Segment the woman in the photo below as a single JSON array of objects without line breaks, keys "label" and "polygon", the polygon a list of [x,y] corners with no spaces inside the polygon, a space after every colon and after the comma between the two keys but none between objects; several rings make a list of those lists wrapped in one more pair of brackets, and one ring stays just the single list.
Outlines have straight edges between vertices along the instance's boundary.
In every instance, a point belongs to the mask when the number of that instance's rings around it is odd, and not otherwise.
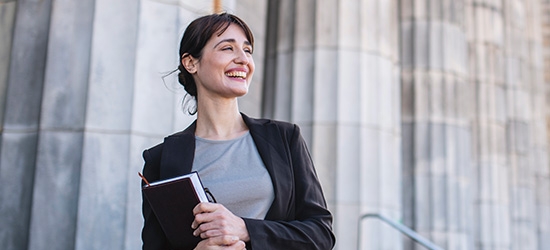
[{"label": "woman", "polygon": [[[145,162],[143,173],[150,182],[170,178],[197,170],[204,185],[210,189],[219,203],[200,203],[194,209],[195,219],[190,226],[195,230],[194,234],[202,239],[195,249],[242,249],[255,250],[278,249],[332,249],[336,240],[332,232],[332,216],[328,209],[308,151],[299,129],[296,125],[278,121],[250,118],[240,113],[237,98],[246,94],[254,71],[254,62],[252,57],[254,41],[251,31],[243,21],[234,15],[224,13],[205,16],[197,19],[188,26],[181,41],[180,52],[179,80],[189,94],[196,99],[196,121],[183,131],[167,137],[163,143],[144,151],[143,155]],[[148,203],[144,198],[143,207],[144,225],[142,233],[143,249],[172,249]]]}]

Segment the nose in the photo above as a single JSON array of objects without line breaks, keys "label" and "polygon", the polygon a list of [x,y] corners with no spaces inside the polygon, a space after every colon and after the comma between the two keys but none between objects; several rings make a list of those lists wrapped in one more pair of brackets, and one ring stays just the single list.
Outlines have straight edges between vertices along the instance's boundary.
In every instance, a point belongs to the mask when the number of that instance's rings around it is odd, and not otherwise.
[{"label": "nose", "polygon": [[234,61],[235,63],[244,65],[248,65],[252,59],[252,57],[244,51],[242,50],[238,50],[241,52],[237,52],[235,56]]}]

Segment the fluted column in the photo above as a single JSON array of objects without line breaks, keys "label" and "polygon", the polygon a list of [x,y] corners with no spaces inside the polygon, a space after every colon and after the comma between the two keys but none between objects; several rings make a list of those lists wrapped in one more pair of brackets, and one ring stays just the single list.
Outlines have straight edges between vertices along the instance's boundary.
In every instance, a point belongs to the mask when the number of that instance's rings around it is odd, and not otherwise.
[{"label": "fluted column", "polygon": [[542,56],[541,23],[540,1],[534,0],[528,1],[506,1],[503,7],[504,12],[507,17],[504,27],[505,41],[505,68],[506,76],[505,80],[507,103],[506,119],[507,118],[508,153],[510,168],[510,229],[511,249],[542,249],[547,248],[539,237],[548,237],[548,231],[539,226],[549,224],[548,218],[544,217],[545,207],[537,204],[548,204],[548,196],[540,193],[548,179],[543,177],[548,171],[548,161],[545,152],[547,148],[545,139],[546,131],[544,121],[545,104],[544,99],[544,86]]},{"label": "fluted column", "polygon": [[[334,228],[338,236],[337,249],[357,249],[357,228],[360,215],[368,212],[381,213],[398,221],[401,217],[400,191],[400,160],[395,156],[400,154],[400,99],[397,32],[397,1],[303,1],[270,1],[267,62],[265,71],[264,112],[266,116],[298,123],[302,128],[309,146],[331,210],[335,216]],[[402,243],[390,239],[399,238],[399,234],[375,221],[366,221],[360,225],[363,233],[361,249],[399,249]],[[274,38],[277,42],[269,45]]]},{"label": "fluted column", "polygon": [[89,83],[84,127],[83,146],[78,203],[78,222],[76,230],[76,244],[75,249],[124,249],[124,231],[126,220],[126,204],[129,181],[136,181],[128,173],[130,161],[130,139],[134,90],[137,30],[139,2],[131,0],[118,1],[96,0],[94,8],[93,27],[90,58]]},{"label": "fluted column", "polygon": [[65,1],[53,1],[48,44],[48,53],[42,98],[40,126],[32,207],[32,217],[30,230],[29,249],[74,249],[75,243],[80,174],[80,167],[82,159],[83,135],[85,113],[87,96],[90,46],[92,30],[93,0],[81,1]]},{"label": "fluted column", "polygon": [[[36,159],[38,136],[43,84],[46,61],[51,1],[28,1],[22,0],[15,2],[0,1],[2,13],[2,26],[7,32],[2,34],[2,40],[11,39],[11,55],[7,58],[2,58],[2,70],[6,70],[6,64],[10,65],[8,73],[1,76],[3,82],[0,82],[0,97],[3,119],[0,141],[0,182],[2,186],[0,190],[0,225],[0,248],[8,250],[26,249],[28,245],[32,197]],[[15,10],[15,21],[13,28],[4,26],[9,24]],[[4,47],[1,52],[5,56],[6,52]],[[18,3],[14,10],[13,3]]]},{"label": "fluted column", "polygon": [[[183,109],[181,101],[185,92],[177,80],[177,72],[162,79],[163,73],[177,68],[178,64],[179,39],[188,20],[179,20],[180,12],[184,11],[175,3],[169,4],[146,0],[140,2],[138,20],[137,41],[135,55],[135,67],[133,71],[133,90],[129,144],[129,155],[125,156],[128,160],[128,166],[126,174],[128,178],[125,223],[125,239],[124,250],[141,249],[141,243],[140,239],[143,222],[141,211],[141,204],[142,200],[140,182],[137,178],[137,171],[142,171],[143,165],[142,153],[144,149],[149,148],[161,142],[163,137],[174,131],[183,129],[189,122],[187,112]],[[189,14],[189,19],[193,18]]]},{"label": "fluted column", "polygon": [[8,80],[13,35],[14,33],[14,27],[16,12],[16,8],[17,4],[16,0],[2,0],[0,3],[0,34],[3,34],[0,38],[0,139],[1,141],[2,130],[3,132],[6,95]]},{"label": "fluted column", "polygon": [[[376,0],[378,1],[347,1],[346,5],[341,4],[339,29],[340,43],[338,106],[339,146],[337,172],[337,198],[340,205],[339,216],[345,223],[339,225],[339,231],[349,235],[348,226],[353,220],[352,200],[350,196],[357,185],[360,204],[359,214],[372,213],[379,213],[397,221],[402,221],[401,187],[402,183],[402,162],[399,156],[402,150],[401,113],[401,79],[399,32],[399,1]],[[364,221],[360,224],[362,231],[360,249],[402,249],[401,234],[379,221]],[[354,249],[352,244],[342,244],[342,249]],[[352,159],[359,155],[358,166],[355,161],[348,162],[347,159]],[[354,180],[354,174],[359,172],[359,178]],[[360,139],[354,135],[359,130]],[[355,150],[356,142],[359,147]]]},{"label": "fluted column", "polygon": [[[445,249],[472,249],[473,244],[469,230],[470,225],[471,182],[472,158],[471,154],[472,132],[470,125],[472,106],[472,85],[467,82],[467,60],[468,53],[466,41],[464,1],[418,0],[420,1],[401,1],[401,30],[403,77],[402,103],[403,111],[403,190],[404,222],[426,237]],[[407,249],[421,249],[424,247],[413,247],[412,242],[407,241]]]},{"label": "fluted column", "polygon": [[[536,51],[544,56],[543,69],[544,85],[535,87],[535,97],[534,104],[539,108],[544,107],[543,114],[545,118],[538,118],[541,120],[536,120],[536,131],[534,131],[536,144],[536,154],[534,164],[537,185],[536,194],[538,247],[541,250],[550,245],[550,196],[546,194],[550,193],[550,177],[549,152],[548,147],[550,140],[550,108],[548,98],[550,95],[550,8],[550,2],[541,0],[540,5],[542,29],[541,30],[543,47],[541,51]],[[546,136],[540,136],[546,134]]]},{"label": "fluted column", "polygon": [[[548,144],[547,137],[549,133],[547,129],[546,114],[549,110],[546,105],[548,98],[546,94],[544,54],[546,44],[543,38],[543,27],[541,26],[542,21],[546,14],[544,7],[547,3],[539,1],[530,1],[527,8],[527,20],[531,28],[526,30],[529,38],[529,65],[530,73],[528,73],[526,78],[530,80],[531,84],[530,92],[531,100],[527,105],[531,106],[533,111],[530,120],[532,129],[530,135],[533,142],[531,146],[532,150],[530,154],[531,174],[530,180],[535,182],[531,191],[535,198],[530,201],[534,203],[534,214],[530,216],[530,228],[528,232],[533,234],[535,249],[541,250],[550,247],[550,195],[550,163],[548,159]],[[516,237],[519,239],[523,232],[519,232]]]},{"label": "fluted column", "polygon": [[470,73],[470,81],[474,84],[476,93],[475,103],[476,107],[476,115],[474,125],[475,164],[474,213],[473,219],[476,223],[473,233],[476,249],[509,249],[511,241],[510,222],[510,169],[507,160],[507,151],[506,116],[507,101],[505,88],[504,53],[504,19],[502,1],[492,1],[485,4],[479,4],[474,1],[468,1],[466,6],[468,15],[471,19],[468,26],[469,38],[469,48],[472,55],[469,59]]},{"label": "fluted column", "polygon": [[523,75],[528,72],[534,73],[528,53],[529,46],[525,31],[528,25],[527,19],[523,16],[527,13],[527,1],[505,1],[501,10],[509,17],[504,20],[503,34],[504,44],[503,66],[505,74],[504,89],[506,96],[506,108],[505,112],[507,136],[506,144],[509,161],[509,196],[510,216],[510,249],[521,249],[532,250],[536,249],[536,229],[533,225],[533,217],[536,213],[534,203],[535,196],[533,168],[530,158],[533,138],[530,136],[532,129],[530,122],[532,108],[529,101],[532,82]]}]

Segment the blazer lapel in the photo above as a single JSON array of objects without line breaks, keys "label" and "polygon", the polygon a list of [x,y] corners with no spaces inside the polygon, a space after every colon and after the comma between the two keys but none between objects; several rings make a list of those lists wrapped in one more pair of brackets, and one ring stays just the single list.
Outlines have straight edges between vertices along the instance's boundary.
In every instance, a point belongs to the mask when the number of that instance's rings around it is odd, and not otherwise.
[{"label": "blazer lapel", "polygon": [[165,179],[174,177],[189,173],[191,171],[194,158],[195,144],[195,136],[194,134],[196,126],[196,122],[193,122],[190,126],[183,131],[167,137],[165,138],[164,143],[160,167],[160,179]]},{"label": "blazer lapel", "polygon": [[275,198],[266,216],[266,219],[274,220],[283,219],[288,217],[291,205],[289,202],[293,196],[293,177],[291,169],[291,162],[289,162],[289,156],[284,152],[287,152],[283,138],[276,124],[272,123],[268,120],[260,120],[252,119],[243,114],[243,118],[249,129],[252,137],[259,153],[270,175],[274,189]]}]

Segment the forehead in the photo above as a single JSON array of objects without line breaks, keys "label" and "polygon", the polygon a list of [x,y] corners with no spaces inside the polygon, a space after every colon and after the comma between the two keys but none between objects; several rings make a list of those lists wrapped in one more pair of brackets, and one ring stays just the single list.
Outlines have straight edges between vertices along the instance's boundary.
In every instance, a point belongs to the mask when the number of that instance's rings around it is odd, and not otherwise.
[{"label": "forehead", "polygon": [[227,26],[224,26],[219,30],[213,34],[210,38],[208,42],[210,43],[222,40],[229,39],[234,39],[235,41],[240,43],[245,41],[249,43],[251,43],[250,42],[246,35],[244,29],[239,26],[233,23],[226,27],[228,28],[224,28]]}]

